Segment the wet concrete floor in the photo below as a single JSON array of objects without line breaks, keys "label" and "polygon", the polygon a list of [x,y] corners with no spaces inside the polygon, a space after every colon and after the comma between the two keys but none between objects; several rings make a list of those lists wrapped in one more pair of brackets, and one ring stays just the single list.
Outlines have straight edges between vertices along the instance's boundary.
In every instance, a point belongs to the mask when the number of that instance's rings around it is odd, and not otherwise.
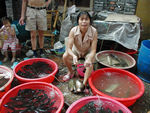
[{"label": "wet concrete floor", "polygon": [[[65,113],[68,107],[69,106],[74,102],[79,99],[86,96],[91,96],[92,94],[91,90],[89,94],[80,93],[82,94],[77,94],[71,93],[68,89],[68,82],[63,82],[63,83],[58,80],[57,78],[62,75],[64,75],[67,71],[67,70],[62,61],[62,57],[60,54],[59,56],[52,54],[48,54],[47,57],[48,58],[54,61],[58,64],[59,68],[59,70],[57,74],[56,73],[56,78],[53,83],[55,85],[61,90],[64,96],[65,102],[65,104],[62,110],[62,113]],[[134,113],[148,113],[149,110],[150,112],[150,84],[143,81],[143,82],[145,86],[145,91],[142,97],[139,99],[131,106],[128,108]],[[1,64],[8,67],[9,67],[13,66],[12,65],[9,60],[8,62]],[[23,58],[24,57],[19,57],[20,62]],[[15,81],[15,84],[12,84],[13,86],[18,85],[18,83],[17,85]],[[2,61],[2,58],[4,57],[0,57],[0,61]],[[97,70],[99,66],[96,66],[95,70],[97,67]],[[133,72],[136,74],[136,71]]]}]

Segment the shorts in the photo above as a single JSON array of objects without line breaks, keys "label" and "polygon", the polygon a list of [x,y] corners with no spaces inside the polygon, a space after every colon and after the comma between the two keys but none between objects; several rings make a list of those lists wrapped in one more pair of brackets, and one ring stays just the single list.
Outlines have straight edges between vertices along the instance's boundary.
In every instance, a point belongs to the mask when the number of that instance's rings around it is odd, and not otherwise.
[{"label": "shorts", "polygon": [[26,15],[26,30],[28,31],[37,30],[41,30],[46,31],[47,29],[47,16],[46,9],[43,9],[39,10],[28,7],[27,6]]},{"label": "shorts", "polygon": [[[78,59],[83,58],[86,60],[87,60],[90,54],[90,51],[88,51],[88,52],[83,54],[79,52],[78,52],[73,46],[72,51],[78,58]],[[91,62],[94,63],[95,59],[95,57],[94,57]]]},{"label": "shorts", "polygon": [[[89,56],[90,50],[86,53],[83,53],[82,51],[82,53],[78,51],[74,45],[73,44],[72,51],[78,58],[78,59],[83,58],[86,60]],[[65,40],[65,45],[67,48],[68,37],[66,37]],[[94,63],[95,59],[95,57],[92,59],[92,63]]]},{"label": "shorts", "polygon": [[4,42],[3,46],[2,51],[5,52],[9,49],[7,48],[10,47],[12,52],[16,52],[16,42],[7,43],[9,42]]}]

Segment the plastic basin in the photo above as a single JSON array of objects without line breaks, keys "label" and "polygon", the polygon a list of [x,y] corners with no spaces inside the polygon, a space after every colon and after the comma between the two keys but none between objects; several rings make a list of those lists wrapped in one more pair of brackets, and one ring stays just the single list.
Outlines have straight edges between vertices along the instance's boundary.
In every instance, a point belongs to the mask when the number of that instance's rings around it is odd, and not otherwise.
[{"label": "plastic basin", "polygon": [[[18,79],[19,83],[33,82],[37,81],[50,83],[53,82],[53,81],[58,70],[58,65],[53,61],[49,59],[43,58],[33,58],[31,59],[25,60],[17,64],[13,70],[16,78]],[[20,68],[26,65],[31,65],[35,62],[37,62],[38,61],[44,62],[48,64],[49,64],[53,71],[49,75],[39,78],[35,78],[29,79],[31,78],[26,78],[22,77],[17,74],[18,71],[22,69]]]},{"label": "plastic basin", "polygon": [[62,92],[55,86],[51,84],[43,82],[28,82],[30,83],[25,83],[17,86],[8,91],[2,98],[0,102],[0,109],[1,113],[7,113],[8,111],[9,110],[5,107],[3,106],[8,102],[9,102],[11,97],[15,97],[20,89],[41,89],[45,91],[49,98],[53,98],[53,100],[57,100],[56,101],[53,106],[53,107],[57,107],[58,108],[56,112],[55,110],[55,113],[61,113],[62,108],[64,104],[64,98]]},{"label": "plastic basin", "polygon": [[11,85],[12,82],[14,78],[14,74],[12,70],[9,68],[5,66],[1,66],[0,64],[0,74],[7,74],[7,77],[9,73],[9,78],[8,82],[7,82],[1,87],[0,88],[0,98],[10,89]]},{"label": "plastic basin", "polygon": [[71,106],[67,109],[66,113],[77,113],[79,109],[80,109],[89,102],[93,101],[96,102],[98,101],[99,102],[100,100],[103,108],[107,108],[111,109],[113,113],[116,111],[121,110],[124,112],[122,113],[132,113],[128,108],[119,102],[115,100],[105,97],[99,96],[87,96],[89,97],[84,97],[78,100],[71,104]]},{"label": "plastic basin", "polygon": [[138,73],[137,72],[138,77],[139,77],[143,80],[148,83],[150,83],[150,40],[143,40],[141,44],[141,45],[138,56],[137,63],[137,71]]},{"label": "plastic basin", "polygon": [[[134,67],[136,63],[135,59],[131,56],[126,53],[118,51],[110,50],[104,50],[106,51],[101,51],[97,53],[96,54],[95,59],[96,57],[96,61],[100,63],[102,65],[106,67],[109,67],[123,69],[130,69]],[[107,64],[107,63],[102,62],[101,59],[102,56],[106,57],[108,57],[106,56],[110,54],[113,54],[120,58],[125,59],[126,59],[127,62],[128,60],[128,66],[123,67],[119,66],[114,66],[116,67]]]},{"label": "plastic basin", "polygon": [[[97,94],[101,96],[107,97],[118,101],[122,103],[123,104],[128,107],[134,104],[136,101],[138,99],[143,95],[144,91],[144,85],[143,83],[137,76],[130,72],[129,71],[115,68],[102,68],[104,69],[95,70],[97,71],[93,72],[88,81],[89,82],[89,86],[91,87],[93,95],[97,95]],[[124,98],[114,97],[100,91],[95,87],[93,83],[98,77],[99,76],[104,75],[102,74],[106,73],[108,72],[112,73],[115,72],[120,73],[120,75],[125,77],[126,76],[132,79],[135,84],[136,84],[139,89],[139,91],[140,92],[136,93],[136,95],[128,97],[129,98]]]}]

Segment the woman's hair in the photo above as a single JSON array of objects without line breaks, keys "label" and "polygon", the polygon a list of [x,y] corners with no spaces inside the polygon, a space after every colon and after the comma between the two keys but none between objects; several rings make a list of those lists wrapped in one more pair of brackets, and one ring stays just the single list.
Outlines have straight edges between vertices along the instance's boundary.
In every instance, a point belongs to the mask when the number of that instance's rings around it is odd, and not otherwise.
[{"label": "woman's hair", "polygon": [[83,11],[79,13],[77,17],[77,25],[79,20],[79,19],[82,15],[86,15],[90,20],[90,24],[92,24],[92,18],[88,12],[87,11]]},{"label": "woman's hair", "polygon": [[4,23],[8,23],[9,21],[10,25],[12,23],[12,19],[9,17],[2,17],[1,22],[2,20],[3,25]]}]

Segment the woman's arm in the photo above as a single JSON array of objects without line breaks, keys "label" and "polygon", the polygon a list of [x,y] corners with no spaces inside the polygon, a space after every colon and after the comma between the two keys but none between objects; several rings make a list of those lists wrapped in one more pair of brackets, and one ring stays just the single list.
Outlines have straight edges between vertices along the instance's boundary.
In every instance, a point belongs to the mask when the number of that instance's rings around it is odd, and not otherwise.
[{"label": "woman's arm", "polygon": [[73,52],[72,53],[72,49],[74,41],[74,33],[71,31],[70,31],[67,43],[67,50],[69,54],[73,57],[75,56]]},{"label": "woman's arm", "polygon": [[86,61],[84,62],[88,63],[92,63],[93,60],[95,56],[97,47],[97,36],[98,38],[97,31],[94,36],[94,38],[91,45],[91,50]]},{"label": "woman's arm", "polygon": [[74,33],[71,31],[70,31],[67,43],[67,51],[73,58],[73,62],[76,66],[78,64],[78,60],[77,56],[73,53],[72,49],[74,42]]}]

